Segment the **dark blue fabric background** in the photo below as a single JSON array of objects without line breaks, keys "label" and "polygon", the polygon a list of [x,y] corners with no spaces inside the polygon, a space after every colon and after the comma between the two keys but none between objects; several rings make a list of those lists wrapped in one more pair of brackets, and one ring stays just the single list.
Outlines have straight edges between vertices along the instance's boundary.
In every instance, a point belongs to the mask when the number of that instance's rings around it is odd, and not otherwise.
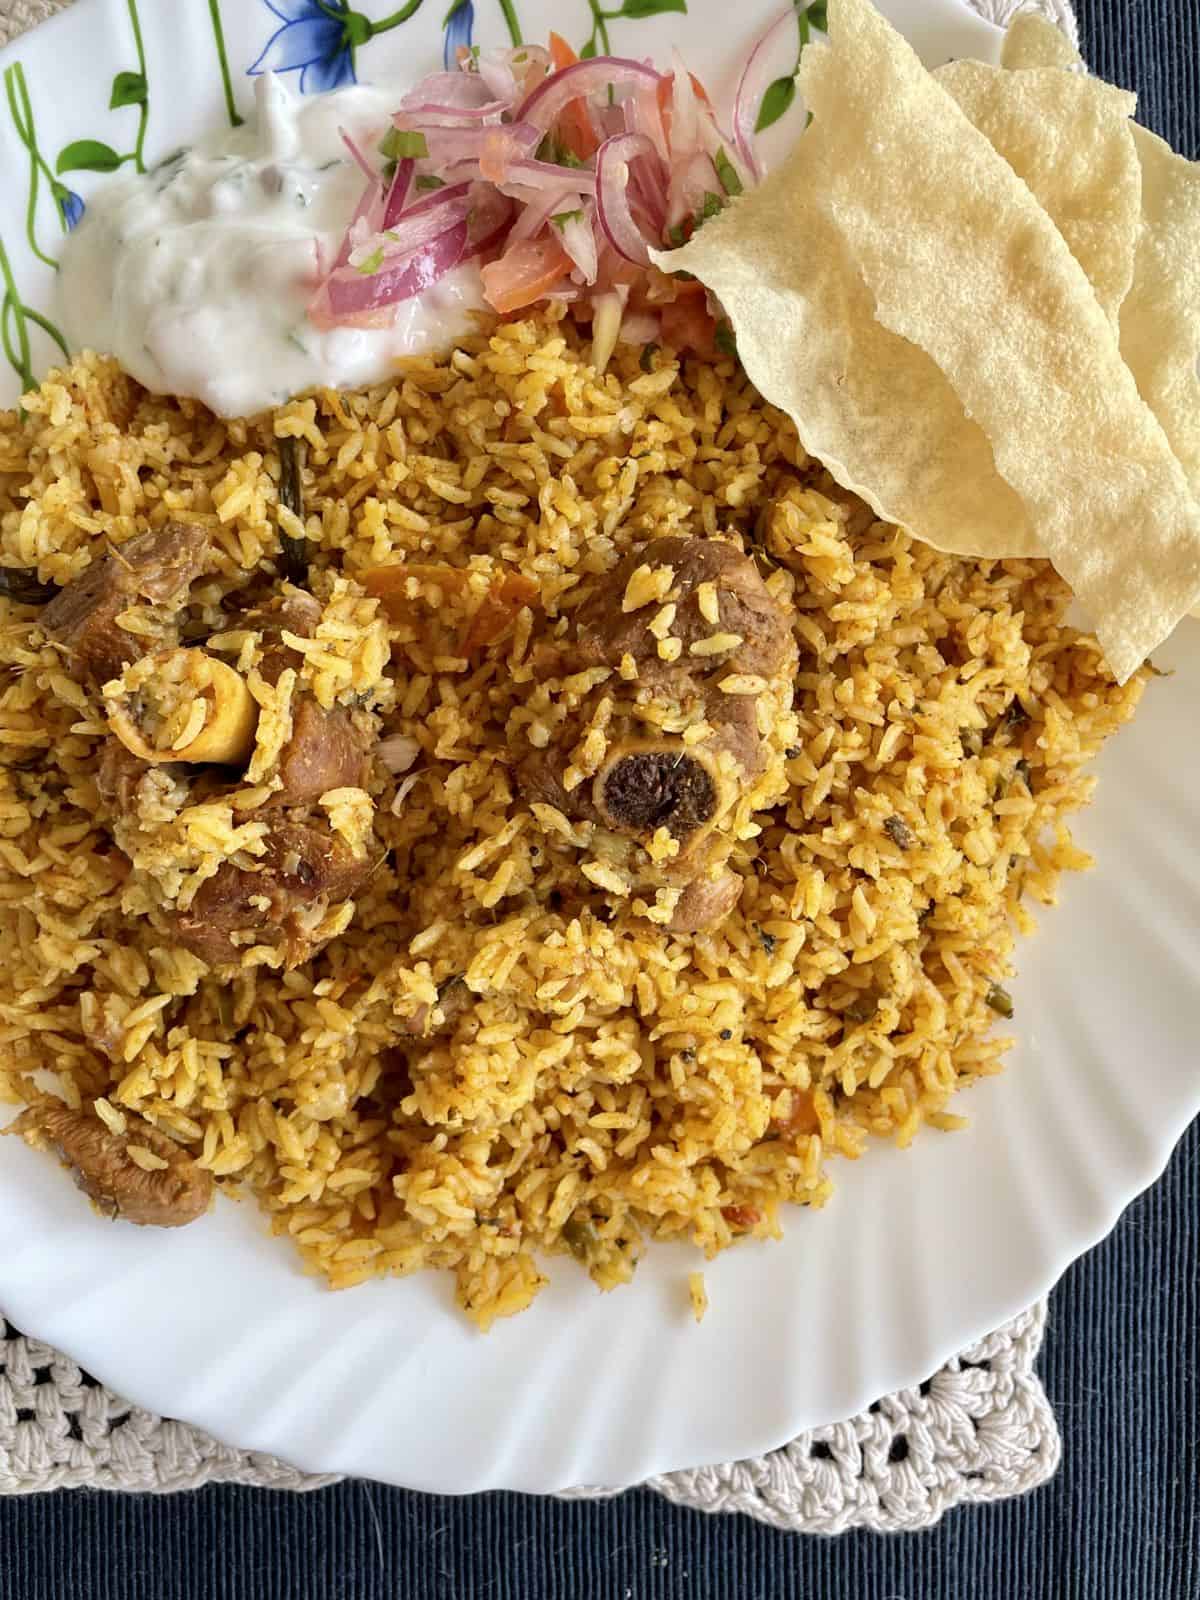
[{"label": "dark blue fabric background", "polygon": [[[1200,1127],[1192,1127],[1159,1185],[1132,1206],[1109,1239],[1072,1268],[1053,1295],[1042,1369],[1064,1436],[1064,1463],[1054,1482],[1024,1500],[952,1512],[929,1534],[882,1537],[858,1533],[831,1540],[780,1534],[744,1519],[679,1511],[648,1492],[632,1492],[614,1502],[566,1504],[499,1494],[455,1501],[351,1482],[307,1497],[225,1487],[163,1498],[75,1492],[0,1501],[0,1600],[486,1600],[783,1600],[1196,1600],[1200,1595],[1200,1273]],[[1077,0],[1087,58],[1102,76],[1140,91],[1140,119],[1193,158],[1200,152],[1200,0]]]}]

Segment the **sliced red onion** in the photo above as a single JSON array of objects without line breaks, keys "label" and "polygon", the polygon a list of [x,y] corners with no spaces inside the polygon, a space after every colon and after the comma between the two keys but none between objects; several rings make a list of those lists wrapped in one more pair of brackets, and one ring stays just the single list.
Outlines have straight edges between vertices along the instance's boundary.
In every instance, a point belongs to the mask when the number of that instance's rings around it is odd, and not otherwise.
[{"label": "sliced red onion", "polygon": [[611,84],[614,91],[627,87],[634,90],[641,85],[657,85],[660,76],[654,69],[634,60],[609,56],[603,56],[577,62],[554,73],[530,93],[519,110],[519,120],[533,124],[543,133],[548,131],[561,111],[574,100],[607,91]]},{"label": "sliced red onion", "polygon": [[383,210],[382,183],[374,176],[360,197],[358,204],[344,235],[334,262],[334,268],[345,265],[357,240],[356,228],[360,235],[378,232],[382,220]]},{"label": "sliced red onion", "polygon": [[498,123],[507,107],[506,101],[488,101],[477,109],[458,109],[449,105],[430,103],[403,113],[407,122],[418,123],[423,131],[432,128],[442,129],[471,128],[486,122]]},{"label": "sliced red onion", "polygon": [[452,184],[446,184],[439,188],[430,192],[407,208],[402,215],[409,217],[431,211],[436,211],[452,202],[469,195],[470,185],[464,181]]},{"label": "sliced red onion", "polygon": [[583,206],[583,197],[577,190],[561,188],[557,190],[547,189],[540,191],[526,204],[513,224],[509,237],[514,242],[535,236],[548,223],[551,216],[570,210],[579,209]]},{"label": "sliced red onion", "polygon": [[[715,115],[707,108],[701,107],[698,122],[698,134],[700,146],[706,154],[712,158],[715,171],[718,155],[723,152],[744,187],[751,185],[757,180],[757,174],[748,167],[730,134],[722,128]],[[719,184],[716,192],[724,194],[724,184]]]},{"label": "sliced red onion", "polygon": [[[584,279],[585,284],[591,285],[596,282],[598,267],[598,252],[590,206],[577,215],[561,224],[554,223],[564,249]],[[551,215],[562,215],[560,211]]]},{"label": "sliced red onion", "polygon": [[599,142],[629,131],[624,105],[617,105],[586,108],[599,134]]},{"label": "sliced red onion", "polygon": [[640,86],[625,103],[624,108],[627,131],[645,134],[650,139],[664,165],[669,161],[669,149],[656,87]]},{"label": "sliced red onion", "polygon": [[711,158],[702,150],[696,150],[687,161],[672,170],[668,194],[667,225],[673,227],[694,216],[702,210],[706,193],[714,193],[720,196],[724,192]]},{"label": "sliced red onion", "polygon": [[649,313],[627,311],[622,319],[619,337],[622,342],[643,346],[658,339],[661,329],[660,317]]},{"label": "sliced red onion", "polygon": [[519,91],[516,75],[509,60],[510,51],[505,50],[493,50],[481,53],[476,63],[476,76],[493,98],[504,99],[510,105],[518,99]]},{"label": "sliced red onion", "polygon": [[523,45],[513,48],[494,49],[482,52],[471,65],[477,78],[483,82],[494,97],[507,100],[511,104],[528,92],[551,70],[551,59],[548,51],[541,46]]},{"label": "sliced red onion", "polygon": [[415,161],[412,157],[401,159],[397,164],[396,170],[385,201],[381,226],[382,231],[391,228],[403,210],[407,201],[415,167]]},{"label": "sliced red onion", "polygon": [[767,28],[752,49],[741,74],[736,92],[733,116],[733,135],[736,148],[750,175],[756,182],[762,177],[762,169],[755,150],[756,126],[763,99],[772,82],[787,73],[788,67],[781,67],[776,53],[784,39],[797,29],[796,10],[790,5]]},{"label": "sliced red onion", "polygon": [[496,184],[504,182],[513,163],[529,152],[530,144],[514,136],[506,126],[486,128],[481,142],[479,154],[480,172],[485,179]]},{"label": "sliced red onion", "polygon": [[[420,250],[386,261],[377,273],[365,275],[350,266],[336,268],[319,293],[325,296],[329,315],[336,323],[372,314],[411,298],[429,288],[462,260],[467,245],[468,226],[464,217]],[[320,321],[321,308],[316,306],[317,317]]]},{"label": "sliced red onion", "polygon": [[506,107],[515,97],[515,82],[509,94],[492,89],[480,74],[460,71],[431,73],[399,101],[399,109],[404,112],[419,112],[435,104],[440,107],[473,112],[490,101]]},{"label": "sliced red onion", "polygon": [[567,168],[552,162],[541,161],[534,158],[522,157],[510,164],[513,178],[531,187],[548,187],[566,182],[581,192],[593,192],[596,186],[596,174],[585,168]]},{"label": "sliced red onion", "polygon": [[443,190],[433,197],[440,203],[436,206],[416,205],[398,217],[393,228],[370,237],[352,249],[348,261],[350,268],[359,269],[378,251],[382,252],[385,264],[391,259],[406,256],[425,247],[449,229],[467,220],[471,207],[466,185],[457,187],[447,195]]},{"label": "sliced red onion", "polygon": [[[566,183],[579,192],[593,193],[595,188],[595,174],[587,169],[574,169],[523,157],[509,163],[507,179],[500,186],[504,192],[525,203],[530,203],[533,193],[556,192]],[[478,160],[456,161],[443,170],[447,181],[479,180],[483,177]]]},{"label": "sliced red onion", "polygon": [[460,160],[479,161],[487,149],[495,147],[499,134],[512,148],[512,159],[531,155],[542,137],[533,125],[518,122],[500,127],[493,126],[452,129],[425,127],[418,131],[424,132],[430,161],[442,168]]},{"label": "sliced red onion", "polygon": [[644,134],[628,133],[606,140],[596,154],[596,201],[598,222],[605,236],[619,254],[637,265],[649,265],[650,259],[646,241],[633,216],[628,193],[631,163],[640,157],[656,160],[653,143]]},{"label": "sliced red onion", "polygon": [[354,161],[369,181],[375,181],[379,175],[378,168],[369,161],[357,143],[345,128],[339,126],[338,131],[340,137]]},{"label": "sliced red onion", "polygon": [[510,235],[514,207],[511,199],[489,186],[481,184],[472,186],[467,255],[472,257],[489,253]]},{"label": "sliced red onion", "polygon": [[631,209],[635,204],[651,218],[652,231],[656,237],[660,237],[666,222],[668,195],[669,166],[660,159],[654,161],[646,160],[637,161],[630,169],[630,191]]},{"label": "sliced red onion", "polygon": [[700,143],[699,123],[700,111],[691,77],[677,50],[673,50],[672,112],[670,136],[670,144],[673,161],[688,158]]}]

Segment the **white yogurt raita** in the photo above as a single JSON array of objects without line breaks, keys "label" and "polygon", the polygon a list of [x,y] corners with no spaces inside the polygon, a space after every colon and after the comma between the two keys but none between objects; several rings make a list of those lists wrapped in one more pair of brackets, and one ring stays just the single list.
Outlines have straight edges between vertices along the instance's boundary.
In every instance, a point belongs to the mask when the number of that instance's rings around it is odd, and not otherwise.
[{"label": "white yogurt raita", "polygon": [[154,392],[194,396],[223,416],[249,415],[315,386],[350,388],[384,379],[399,357],[449,347],[468,330],[483,301],[478,266],[465,262],[420,295],[399,305],[388,327],[317,329],[306,316],[316,283],[318,242],[325,262],[333,260],[365,183],[339,135],[342,127],[366,150],[378,143],[399,95],[357,85],[306,99],[269,74],[257,80],[255,119],[170,157],[148,173],[111,180],[89,199],[85,218],[65,242],[60,285],[62,316],[71,346],[113,354],[128,373]]}]

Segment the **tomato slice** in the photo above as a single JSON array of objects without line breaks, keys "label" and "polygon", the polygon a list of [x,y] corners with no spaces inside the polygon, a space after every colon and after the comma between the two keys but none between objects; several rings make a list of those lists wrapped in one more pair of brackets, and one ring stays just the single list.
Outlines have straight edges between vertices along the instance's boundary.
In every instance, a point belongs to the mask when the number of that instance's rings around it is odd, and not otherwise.
[{"label": "tomato slice", "polygon": [[571,269],[572,261],[555,237],[547,237],[520,241],[511,247],[497,260],[483,266],[481,272],[485,297],[495,311],[505,313],[533,304],[544,296]]},{"label": "tomato slice", "polygon": [[714,339],[715,321],[708,311],[704,300],[697,296],[690,295],[663,305],[660,310],[662,341],[680,351],[689,349],[706,358],[714,358],[716,351]]}]

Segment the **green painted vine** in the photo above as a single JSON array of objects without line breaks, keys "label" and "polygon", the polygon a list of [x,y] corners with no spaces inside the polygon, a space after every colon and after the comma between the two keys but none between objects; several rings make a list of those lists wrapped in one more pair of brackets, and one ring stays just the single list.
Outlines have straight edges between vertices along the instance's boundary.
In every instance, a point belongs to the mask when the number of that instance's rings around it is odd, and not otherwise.
[{"label": "green painted vine", "polygon": [[580,58],[589,59],[600,54],[612,54],[609,23],[621,19],[640,19],[668,13],[687,13],[687,0],[624,0],[616,9],[604,9],[599,0],[588,0],[592,21],[592,31],[580,50]]}]

